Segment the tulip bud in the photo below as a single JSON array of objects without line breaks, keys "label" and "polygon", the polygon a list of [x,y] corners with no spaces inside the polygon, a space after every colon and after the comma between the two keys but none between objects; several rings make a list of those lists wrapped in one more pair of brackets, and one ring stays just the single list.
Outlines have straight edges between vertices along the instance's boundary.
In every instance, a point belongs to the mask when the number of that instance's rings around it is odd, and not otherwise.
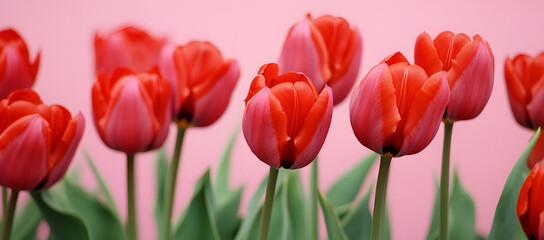
[{"label": "tulip bud", "polygon": [[521,188],[517,203],[517,214],[521,225],[528,239],[533,239],[544,240],[544,189],[541,184],[544,184],[544,167],[540,164],[536,164],[531,171]]},{"label": "tulip bud", "polygon": [[172,114],[174,121],[183,124],[200,127],[211,125],[223,114],[227,107],[233,90],[240,76],[240,70],[237,60],[228,59],[224,60],[220,52],[215,46],[208,42],[192,41],[185,45],[176,47],[169,45],[164,47],[160,62],[161,72],[165,78],[170,84],[170,89],[172,101]]},{"label": "tulip bud", "polygon": [[422,68],[416,65],[411,65],[401,53],[397,52],[384,60],[378,65],[372,68],[359,85],[355,87],[354,92],[351,97],[350,108],[350,119],[353,130],[358,140],[365,146],[379,154],[394,157],[418,153],[426,147],[432,140],[437,132],[450,95],[445,72],[436,73],[429,77]]},{"label": "tulip bud", "polygon": [[301,73],[289,72],[278,76],[279,69],[277,64],[271,63],[261,67],[257,76],[253,79],[247,96],[245,100],[246,104],[243,120],[243,132],[246,140],[253,153],[262,161],[274,168],[286,168],[295,169],[303,167],[312,162],[319,152],[324,142],[331,123],[333,102],[332,91],[327,85],[319,95],[309,78]]},{"label": "tulip bud", "polygon": [[448,31],[440,33],[433,41],[427,33],[423,33],[417,38],[415,48],[415,63],[423,68],[430,75],[445,70],[451,93],[449,102],[443,118],[447,121],[467,120],[475,118],[482,112],[490,97],[493,86],[494,72],[494,57],[488,43],[482,39],[479,35],[475,35],[472,40],[466,34],[458,34],[456,35]]},{"label": "tulip bud", "polygon": [[322,91],[326,84],[331,87],[334,93],[334,105],[340,103],[348,94],[355,82],[358,72],[360,64],[362,51],[362,39],[360,34],[356,27],[350,28],[349,24],[344,18],[327,15],[314,19],[308,14],[305,18],[291,28],[286,39],[280,58],[279,65],[282,73],[292,71],[302,72],[310,78],[318,91]]},{"label": "tulip bud", "polygon": [[[510,106],[515,118],[520,125],[535,130],[544,125],[544,113],[542,110],[544,107],[544,53],[542,53],[533,58],[524,54],[517,55],[514,59],[507,58],[505,62],[505,77],[508,93]],[[542,134],[531,152],[528,159],[527,164],[531,168],[538,162],[544,158],[544,134]]]},{"label": "tulip bud", "polygon": [[128,26],[106,34],[95,33],[95,46],[96,72],[104,71],[106,74],[110,74],[114,69],[122,67],[131,69],[136,72],[143,72],[148,70],[157,65],[158,63],[162,47],[166,44],[166,39],[156,39],[139,29],[131,26]]},{"label": "tulip bud", "polygon": [[115,70],[108,76],[100,72],[92,89],[92,99],[94,122],[100,136],[106,145],[114,149],[125,152],[129,155],[158,148],[162,145],[167,136],[170,122],[169,89],[168,83],[163,79],[156,68],[150,71],[137,74],[128,69],[121,68]]},{"label": "tulip bud", "polygon": [[5,99],[0,102],[0,185],[16,190],[38,190],[47,188],[62,178],[70,163],[82,136],[85,122],[81,112],[72,117],[69,111],[58,105],[44,105],[37,93],[29,89],[21,89],[13,92]]},{"label": "tulip bud", "polygon": [[40,61],[40,53],[38,53],[34,61],[31,63],[28,49],[24,41],[18,33],[12,29],[8,29],[0,32],[0,98],[3,99],[7,97],[11,92],[17,89],[30,88],[34,84],[36,77]]}]

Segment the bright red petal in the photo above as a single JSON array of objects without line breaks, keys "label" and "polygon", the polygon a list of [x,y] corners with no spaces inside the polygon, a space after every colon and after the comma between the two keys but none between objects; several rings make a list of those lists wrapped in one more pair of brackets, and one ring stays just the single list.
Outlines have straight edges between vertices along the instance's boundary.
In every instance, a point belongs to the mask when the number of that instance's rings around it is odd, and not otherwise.
[{"label": "bright red petal", "polygon": [[443,69],[443,65],[442,61],[439,57],[433,41],[428,33],[424,32],[418,36],[416,41],[414,55],[415,63],[423,68],[429,76],[433,74],[442,70]]}]

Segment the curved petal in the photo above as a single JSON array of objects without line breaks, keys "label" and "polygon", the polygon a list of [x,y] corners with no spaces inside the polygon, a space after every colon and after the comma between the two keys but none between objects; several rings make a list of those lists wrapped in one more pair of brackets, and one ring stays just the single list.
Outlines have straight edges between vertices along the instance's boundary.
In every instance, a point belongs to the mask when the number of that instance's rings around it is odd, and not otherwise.
[{"label": "curved petal", "polygon": [[395,89],[394,88],[390,71],[386,64],[382,63],[371,70],[358,86],[356,86],[352,95],[350,105],[350,119],[353,130],[357,138],[363,145],[380,154],[383,154],[383,144],[387,137],[394,133],[401,118],[396,103]]},{"label": "curved petal", "polygon": [[403,63],[407,65],[411,64],[409,62],[404,55],[400,52],[397,52],[388,56],[379,63],[385,63],[389,66],[399,63]]},{"label": "curved petal", "polygon": [[[508,95],[510,106],[514,116],[518,123],[525,127],[532,128],[530,121],[529,123],[528,115],[525,104],[526,104],[526,97],[527,93],[525,89],[521,80],[527,62],[529,57],[527,56],[518,55],[513,60],[508,57],[505,61],[505,65],[504,69],[505,73],[505,78],[506,86],[508,91]],[[524,69],[521,71],[517,70],[519,69]],[[521,60],[525,58],[525,61]],[[518,72],[522,72],[519,75]]]},{"label": "curved petal", "polygon": [[9,126],[0,136],[0,167],[0,173],[0,184],[15,190],[34,190],[43,180],[47,173],[47,168],[46,163],[50,157],[50,138],[51,134],[47,122],[37,114],[21,118]]},{"label": "curved petal", "polygon": [[415,64],[421,66],[426,72],[429,76],[433,74],[442,70],[443,68],[443,64],[439,57],[433,41],[428,33],[424,32],[419,35],[416,41],[414,53]]},{"label": "curved petal", "polygon": [[494,72],[493,57],[489,49],[483,41],[474,41],[465,46],[456,59],[452,60],[452,68],[447,72],[447,76],[451,90],[450,97],[450,101],[447,108],[447,118],[451,120],[466,120],[474,118],[480,114],[489,100],[493,86]]},{"label": "curved petal", "polygon": [[544,136],[541,134],[538,139],[528,157],[527,162],[527,166],[531,169],[538,163],[542,161],[544,158]]},{"label": "curved petal", "polygon": [[[532,128],[536,128],[539,126],[544,126],[544,89],[542,89],[534,95],[532,100],[531,101],[526,107],[527,115],[530,121],[530,126],[534,127]],[[544,80],[544,76],[542,76],[541,79]]]},{"label": "curved petal", "polygon": [[333,109],[333,93],[331,88],[327,86],[325,87],[312,107],[306,117],[294,141],[296,157],[296,160],[290,168],[293,169],[301,168],[309,164],[315,159],[323,145],[330,127]]},{"label": "curved petal", "polygon": [[82,137],[85,125],[85,120],[82,114],[78,112],[78,114],[74,116],[68,124],[59,142],[56,146],[52,151],[52,155],[51,160],[48,164],[48,169],[49,173],[45,185],[40,188],[43,189],[47,188],[61,179],[64,175],[71,161],[79,143]]},{"label": "curved petal", "polygon": [[0,56],[0,62],[5,62],[1,65],[5,65],[3,72],[3,76],[0,76],[0,96],[2,99],[6,97],[13,91],[17,89],[27,88],[31,87],[34,81],[34,74],[32,71],[28,58],[24,58],[23,54],[20,53],[18,49],[17,49],[11,45],[7,45],[3,50]]},{"label": "curved petal", "polygon": [[348,58],[349,60],[347,68],[343,74],[336,79],[332,79],[329,85],[333,90],[334,94],[333,96],[335,105],[341,102],[346,98],[354,84],[358,74],[361,62],[362,50],[363,47],[361,35],[357,29],[354,30],[355,39],[353,43],[353,49],[350,57]]},{"label": "curved petal", "polygon": [[167,44],[162,48],[161,56],[159,64],[160,72],[161,76],[169,83],[170,87],[170,93],[171,97],[170,98],[172,111],[172,115],[176,115],[177,112],[180,107],[180,99],[178,96],[179,89],[178,74],[174,60],[175,45],[171,44]]}]

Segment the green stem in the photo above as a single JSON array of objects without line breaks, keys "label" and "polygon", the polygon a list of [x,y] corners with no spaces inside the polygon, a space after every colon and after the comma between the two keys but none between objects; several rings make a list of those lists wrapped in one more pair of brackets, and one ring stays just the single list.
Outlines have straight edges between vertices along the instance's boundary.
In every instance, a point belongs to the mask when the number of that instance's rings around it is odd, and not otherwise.
[{"label": "green stem", "polygon": [[311,227],[310,234],[310,239],[315,240],[313,239],[318,239],[319,230],[318,229],[318,208],[317,204],[318,198],[318,159],[316,158],[313,162],[311,166],[309,189],[310,203],[310,222],[311,220],[310,229]]},{"label": "green stem", "polygon": [[7,211],[4,215],[5,216],[4,220],[4,224],[2,234],[2,240],[9,240],[10,238],[12,225],[15,211],[16,207],[17,199],[19,194],[19,190],[12,190],[11,193],[10,199],[8,204]]},{"label": "green stem", "polygon": [[439,225],[440,223],[439,235],[441,240],[448,240],[448,211],[449,207],[448,203],[449,197],[449,178],[450,156],[451,140],[452,134],[453,122],[445,122],[444,124],[445,128],[444,137],[442,163],[441,175],[440,190],[440,200]]},{"label": "green stem", "polygon": [[135,202],[135,198],[134,175],[134,154],[127,154],[127,193],[128,209],[127,232],[127,240],[133,240],[137,239],[136,230],[136,221]]},{"label": "green stem", "polygon": [[268,236],[271,214],[272,208],[275,192],[277,178],[279,170],[272,167],[270,167],[269,175],[268,179],[266,192],[263,210],[261,223],[260,230],[260,235],[259,240],[268,240]]},{"label": "green stem", "polygon": [[386,156],[381,156],[380,164],[377,183],[376,189],[374,206],[373,213],[373,218],[371,236],[371,240],[377,240],[381,239],[382,228],[381,230],[383,216],[385,207],[388,178],[390,165],[392,157]]},{"label": "green stem", "polygon": [[185,127],[178,127],[177,138],[176,140],[174,153],[171,164],[168,169],[167,178],[166,188],[165,207],[164,222],[163,235],[166,240],[171,239],[171,225],[173,210],[173,204],[175,192],[175,184],[176,186],[178,168],[180,160],[181,149],[186,129]]},{"label": "green stem", "polygon": [[7,211],[8,203],[7,201],[8,197],[8,192],[7,187],[2,187],[2,194],[3,210],[4,219]]}]

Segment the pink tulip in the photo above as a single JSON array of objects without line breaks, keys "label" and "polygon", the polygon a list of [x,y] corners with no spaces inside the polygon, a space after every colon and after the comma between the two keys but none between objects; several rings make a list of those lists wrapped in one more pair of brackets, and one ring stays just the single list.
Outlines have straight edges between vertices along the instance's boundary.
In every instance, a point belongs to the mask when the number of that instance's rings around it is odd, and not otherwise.
[{"label": "pink tulip", "polygon": [[92,89],[92,100],[94,121],[99,134],[106,145],[114,149],[125,152],[129,155],[158,148],[162,145],[166,138],[168,132],[171,115],[169,104],[169,85],[161,76],[156,68],[151,71],[137,74],[128,69],[121,68],[115,70],[108,76],[103,73],[99,73],[98,78]]},{"label": "pink tulip", "polygon": [[279,69],[277,64],[271,63],[261,67],[257,76],[253,79],[247,96],[245,100],[246,104],[243,120],[243,132],[246,140],[253,153],[262,161],[274,168],[286,168],[295,169],[303,167],[312,162],[319,152],[324,142],[329,129],[332,116],[332,110],[333,102],[332,91],[327,85],[319,95],[311,81],[302,73],[289,72],[278,76]]},{"label": "pink tulip", "polygon": [[17,89],[30,88],[34,84],[38,70],[40,59],[40,53],[38,53],[34,61],[32,63],[30,60],[29,52],[24,41],[16,31],[12,29],[7,29],[0,32],[0,98],[3,99],[7,97],[11,92]]},{"label": "pink tulip", "polygon": [[355,89],[350,101],[350,117],[353,130],[358,140],[365,146],[379,154],[391,157],[398,157],[420,152],[431,142],[437,132],[450,95],[445,72],[436,73],[429,77],[422,68],[416,65],[411,65],[401,53],[397,52],[383,60],[380,64],[372,68],[369,72]]},{"label": "pink tulip", "polygon": [[305,73],[311,80],[319,92],[327,85],[331,87],[334,93],[334,104],[340,103],[348,94],[356,80],[360,64],[362,51],[362,39],[360,34],[356,27],[350,28],[349,24],[344,18],[327,15],[314,19],[309,14],[291,28],[286,39],[280,58],[279,65],[282,72],[296,71]]},{"label": "pink tulip", "polygon": [[107,74],[111,73],[115,69],[121,67],[129,68],[136,72],[143,72],[149,70],[158,64],[161,51],[167,40],[163,39],[158,39],[154,38],[147,33],[135,27],[129,26],[104,34],[100,33],[95,33],[95,42],[96,72],[103,71]]},{"label": "pink tulip", "polygon": [[173,112],[174,121],[183,124],[200,127],[208,126],[215,122],[225,111],[228,105],[233,90],[240,76],[240,69],[237,61],[230,59],[223,59],[221,53],[215,46],[208,42],[191,41],[187,45],[175,47],[171,45],[164,46],[160,64],[162,73],[166,80],[170,83]]},{"label": "pink tulip", "polygon": [[21,89],[13,92],[5,99],[0,102],[0,184],[15,190],[38,190],[47,188],[62,178],[70,163],[83,134],[85,122],[81,112],[72,117],[69,111],[58,105],[44,105],[37,93],[29,89]]},{"label": "pink tulip", "polygon": [[449,121],[466,120],[477,117],[482,111],[489,100],[493,86],[494,72],[494,57],[488,43],[482,39],[479,35],[475,35],[472,40],[466,34],[458,34],[456,35],[448,31],[440,33],[433,41],[427,33],[422,33],[417,39],[415,47],[415,63],[423,68],[430,75],[441,71],[445,71],[451,92],[450,99],[444,118]]}]

